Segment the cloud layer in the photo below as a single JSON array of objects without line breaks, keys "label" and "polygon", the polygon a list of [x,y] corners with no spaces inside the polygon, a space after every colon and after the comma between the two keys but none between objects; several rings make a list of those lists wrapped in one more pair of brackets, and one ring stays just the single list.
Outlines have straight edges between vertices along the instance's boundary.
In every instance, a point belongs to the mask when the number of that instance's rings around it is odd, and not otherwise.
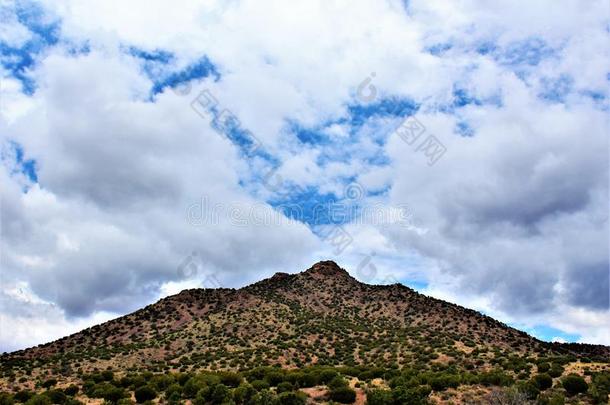
[{"label": "cloud layer", "polygon": [[[33,3],[17,1],[1,7],[0,49],[2,81],[1,127],[2,163],[0,173],[2,229],[0,351],[34,345],[144,305],[161,296],[189,286],[240,286],[279,271],[297,271],[322,258],[333,258],[366,282],[400,279],[430,294],[476,308],[523,328],[542,327],[589,342],[610,344],[608,220],[610,17],[603,0],[584,8],[575,0],[558,7],[551,1],[526,5],[509,2],[386,2],[187,2],[183,4],[102,2],[90,5],[70,1]],[[408,222],[356,221],[354,215],[337,215],[313,221],[293,215],[295,206],[309,215],[321,206],[341,207],[351,213],[373,206],[408,214]],[[221,210],[218,220],[193,223],[193,208],[203,204]],[[285,219],[268,224],[243,215],[236,207],[254,207],[258,215]],[[420,134],[395,131],[408,116],[416,117]],[[192,103],[204,88],[214,98],[206,108]],[[338,250],[337,229],[350,242]],[[444,153],[426,144],[436,139]]]}]

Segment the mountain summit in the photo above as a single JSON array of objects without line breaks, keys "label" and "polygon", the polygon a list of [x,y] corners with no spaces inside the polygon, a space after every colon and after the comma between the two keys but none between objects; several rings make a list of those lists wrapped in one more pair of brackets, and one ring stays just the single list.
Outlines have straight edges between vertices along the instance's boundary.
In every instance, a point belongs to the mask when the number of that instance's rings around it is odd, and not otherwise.
[{"label": "mountain summit", "polygon": [[320,274],[328,276],[349,276],[349,273],[345,270],[341,268],[338,264],[333,261],[320,261],[312,266],[312,267],[304,272],[311,273]]}]

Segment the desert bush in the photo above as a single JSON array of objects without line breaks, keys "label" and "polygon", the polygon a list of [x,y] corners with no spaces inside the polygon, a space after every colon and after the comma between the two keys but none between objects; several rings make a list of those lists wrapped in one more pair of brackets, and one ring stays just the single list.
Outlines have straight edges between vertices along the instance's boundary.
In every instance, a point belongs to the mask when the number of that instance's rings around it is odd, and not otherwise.
[{"label": "desert bush", "polygon": [[555,393],[553,394],[541,394],[538,399],[537,404],[538,405],[564,405],[565,403],[565,399],[562,393]]},{"label": "desert bush", "polygon": [[17,392],[14,396],[15,401],[23,403],[25,403],[36,394],[28,390],[20,390],[22,391]]},{"label": "desert bush", "polygon": [[230,394],[229,388],[225,385],[223,384],[216,384],[212,389],[210,395],[210,399],[212,403],[219,404],[223,403],[229,396]]},{"label": "desert bush", "polygon": [[249,384],[245,383],[238,387],[233,390],[233,398],[236,404],[249,404],[257,391]]},{"label": "desert bush", "polygon": [[428,397],[432,390],[430,386],[425,385],[411,388],[400,386],[392,390],[392,396],[395,404],[423,405],[429,404]]},{"label": "desert bush", "polygon": [[173,376],[169,375],[156,375],[151,379],[149,384],[155,387],[156,390],[161,391],[165,391],[173,382],[174,384],[174,380]]},{"label": "desert bush", "polygon": [[109,381],[113,380],[114,376],[114,373],[110,370],[106,370],[102,372],[101,375],[104,381]]},{"label": "desert bush", "polygon": [[348,386],[346,379],[338,375],[332,379],[327,385],[330,390],[338,389],[339,388]]},{"label": "desert bush", "polygon": [[594,403],[599,404],[606,403],[610,392],[610,373],[606,372],[607,373],[597,373],[592,376],[592,383],[589,391]]},{"label": "desert bush", "polygon": [[49,388],[56,385],[57,384],[57,380],[58,379],[52,378],[43,382],[41,385],[44,388]]},{"label": "desert bush", "polygon": [[557,363],[553,363],[548,373],[551,377],[555,378],[559,377],[563,374],[564,370],[563,366]]},{"label": "desert bush", "polygon": [[544,373],[549,371],[551,367],[549,363],[547,362],[542,362],[537,365],[537,369],[539,373]]},{"label": "desert bush", "polygon": [[62,404],[66,401],[67,397],[65,393],[62,390],[56,389],[52,390],[49,390],[43,393],[46,396],[50,399],[53,404]]},{"label": "desert bush", "polygon": [[263,380],[253,380],[251,384],[254,389],[258,391],[265,390],[263,389],[268,389],[270,386],[268,382]]},{"label": "desert bush", "polygon": [[270,372],[265,375],[265,379],[269,384],[271,386],[277,386],[280,382],[284,381],[284,373],[280,372]]},{"label": "desert bush", "polygon": [[152,400],[157,397],[157,393],[155,389],[149,385],[145,385],[136,389],[134,393],[137,403],[142,403],[147,401]]},{"label": "desert bush", "polygon": [[581,393],[587,392],[588,388],[588,384],[586,382],[581,376],[574,374],[570,374],[561,380],[562,384],[568,395],[572,396]]},{"label": "desert bush", "polygon": [[297,373],[297,377],[296,382],[299,386],[300,387],[312,387],[316,385],[317,385],[318,381],[317,376],[313,373]]},{"label": "desert bush", "polygon": [[512,385],[513,381],[512,377],[505,373],[501,371],[496,370],[496,371],[487,372],[479,374],[479,380],[481,384],[488,386],[494,385],[495,386],[507,386]]},{"label": "desert bush", "polygon": [[0,405],[13,405],[15,401],[13,396],[8,393],[2,392],[0,394]]},{"label": "desert bush", "polygon": [[175,394],[177,394],[180,398],[182,395],[183,388],[177,383],[173,383],[167,387],[165,391],[166,395],[168,398]]},{"label": "desert bush", "polygon": [[539,389],[534,382],[530,381],[526,382],[520,382],[515,385],[515,389],[520,392],[524,394],[525,394],[528,400],[535,400],[538,396],[540,394],[540,390]]},{"label": "desert bush", "polygon": [[241,383],[243,379],[243,378],[240,374],[232,372],[222,372],[218,374],[221,383],[228,387],[238,387]]},{"label": "desert bush", "polygon": [[51,405],[52,403],[51,399],[48,396],[44,395],[35,395],[28,399],[25,404],[27,405]]},{"label": "desert bush", "polygon": [[266,389],[263,389],[255,395],[252,399],[252,405],[277,405],[278,401],[278,400],[274,393]]},{"label": "desert bush", "polygon": [[339,374],[334,370],[328,369],[320,372],[319,377],[319,382],[322,384],[326,384],[329,382]]},{"label": "desert bush", "polygon": [[456,375],[452,375],[445,374],[437,376],[430,379],[429,383],[434,391],[443,391],[449,388],[457,388],[460,383],[459,377]]},{"label": "desert bush", "polygon": [[366,405],[392,405],[393,403],[392,391],[383,389],[374,389],[367,392],[367,400]]},{"label": "desert bush", "polygon": [[356,398],[356,392],[348,386],[342,386],[344,387],[339,387],[330,391],[330,398],[334,401],[341,403],[350,404],[354,402]]},{"label": "desert bush", "polygon": [[553,381],[550,375],[546,373],[542,373],[535,376],[534,375],[533,381],[534,383],[538,388],[539,389],[543,391],[547,389],[552,387],[553,383]]},{"label": "desert bush", "polygon": [[284,405],[305,405],[308,397],[304,393],[300,392],[290,391],[292,392],[286,392],[279,394],[277,398],[279,402],[279,404]]},{"label": "desert bush", "polygon": [[292,391],[294,390],[294,386],[290,382],[286,381],[283,381],[277,385],[277,392],[280,393],[285,392]]},{"label": "desert bush", "polygon": [[109,384],[105,389],[100,392],[96,391],[96,397],[100,397],[111,403],[117,403],[121,399],[126,397],[127,395],[126,391],[122,388],[113,386]]}]

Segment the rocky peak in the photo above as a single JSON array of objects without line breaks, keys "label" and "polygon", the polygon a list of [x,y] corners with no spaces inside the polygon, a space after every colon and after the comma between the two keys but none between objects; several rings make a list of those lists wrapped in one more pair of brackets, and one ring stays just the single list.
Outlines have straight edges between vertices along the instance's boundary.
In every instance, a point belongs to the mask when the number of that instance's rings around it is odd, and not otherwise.
[{"label": "rocky peak", "polygon": [[315,264],[309,269],[304,272],[308,274],[313,274],[330,277],[344,276],[351,277],[348,272],[340,267],[333,261],[321,261]]}]

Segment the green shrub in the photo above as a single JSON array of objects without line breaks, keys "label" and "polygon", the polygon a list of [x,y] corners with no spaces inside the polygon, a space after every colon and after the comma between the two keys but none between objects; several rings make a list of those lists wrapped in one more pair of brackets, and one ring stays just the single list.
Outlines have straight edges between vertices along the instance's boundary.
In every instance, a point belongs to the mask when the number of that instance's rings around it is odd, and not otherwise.
[{"label": "green shrub", "polygon": [[390,390],[380,389],[374,389],[367,392],[367,400],[366,405],[393,405],[393,400],[392,393]]},{"label": "green shrub", "polygon": [[298,376],[296,381],[300,388],[301,387],[312,387],[318,384],[317,376],[313,373],[297,373]]},{"label": "green shrub", "polygon": [[259,391],[253,398],[252,401],[252,405],[277,405],[278,401],[274,393],[266,389]]},{"label": "green shrub", "polygon": [[356,392],[348,386],[343,386],[330,391],[330,398],[334,401],[341,403],[350,404],[354,402],[356,398]]},{"label": "green shrub", "polygon": [[328,369],[320,372],[319,377],[319,382],[322,384],[326,384],[329,382],[339,374],[334,370]]},{"label": "green shrub", "polygon": [[166,395],[168,398],[175,394],[177,394],[179,398],[183,395],[182,394],[183,388],[178,383],[174,383],[174,384],[169,385],[165,391]]},{"label": "green shrub", "polygon": [[0,392],[0,405],[13,405],[14,403],[14,397],[8,393],[2,392]]},{"label": "green shrub", "polygon": [[442,375],[434,377],[430,381],[430,385],[434,391],[442,391],[448,388],[457,388],[460,382],[458,376],[454,375]]},{"label": "green shrub", "polygon": [[278,395],[279,404],[284,405],[305,405],[307,401],[307,397],[304,393],[300,392],[290,391],[292,392],[285,392]]},{"label": "green shrub", "polygon": [[539,389],[534,382],[528,381],[530,382],[520,382],[515,385],[515,387],[517,391],[524,394],[528,400],[535,400],[538,396],[540,394],[540,390]]},{"label": "green shrub", "polygon": [[35,395],[28,399],[25,404],[27,405],[50,405],[53,403],[52,402],[48,396],[44,395]]},{"label": "green shrub", "polygon": [[210,399],[213,403],[220,404],[224,402],[229,396],[229,390],[227,386],[223,384],[218,384],[213,387],[213,388],[211,392]]},{"label": "green shrub", "polygon": [[226,386],[229,387],[238,387],[241,383],[243,379],[241,375],[237,373],[231,372],[222,372],[217,375],[220,377],[220,382]]},{"label": "green shrub", "polygon": [[599,404],[606,403],[608,396],[610,393],[610,373],[597,373],[592,376],[592,384],[590,388],[590,394],[592,398],[594,403]]},{"label": "green shrub", "polygon": [[246,383],[241,385],[233,390],[233,398],[236,404],[249,404],[256,393],[256,390],[249,384]]},{"label": "green shrub", "polygon": [[294,386],[289,382],[287,381],[283,381],[285,382],[282,382],[277,385],[277,392],[280,393],[284,392],[293,391],[294,390]]},{"label": "green shrub", "polygon": [[284,373],[280,372],[270,372],[265,376],[265,380],[269,383],[270,386],[277,386],[280,382],[284,381]]},{"label": "green shrub", "polygon": [[564,369],[561,365],[557,363],[553,363],[548,373],[551,377],[555,378],[559,377],[563,374],[564,370]]},{"label": "green shrub", "polygon": [[348,386],[348,384],[346,380],[342,377],[338,375],[332,379],[327,385],[330,390],[338,389],[339,388]]},{"label": "green shrub", "polygon": [[184,397],[189,398],[194,398],[201,389],[207,385],[205,381],[199,376],[195,377],[191,377],[184,385],[183,389],[183,393]]},{"label": "green shrub", "polygon": [[173,376],[169,375],[156,375],[149,383],[159,391],[165,391],[174,381],[174,380]]},{"label": "green shrub", "polygon": [[119,387],[110,386],[102,393],[101,397],[107,401],[113,403],[117,403],[120,399],[124,398],[128,395],[127,394],[124,389]]},{"label": "green shrub", "polygon": [[64,389],[65,394],[71,396],[72,396],[76,395],[79,391],[79,387],[75,385],[70,385],[70,386]]},{"label": "green shrub", "polygon": [[44,388],[49,388],[56,385],[57,383],[57,381],[54,377],[43,382],[41,385]]},{"label": "green shrub", "polygon": [[31,398],[34,396],[34,393],[28,390],[24,390],[17,392],[14,396],[15,401],[23,403],[25,403]]},{"label": "green shrub", "polygon": [[398,404],[421,405],[428,405],[428,400],[427,398],[431,391],[431,387],[426,385],[422,386],[409,388],[401,386],[397,387],[392,390],[392,395],[394,403]]},{"label": "green shrub", "polygon": [[542,374],[537,374],[533,379],[534,384],[541,390],[543,391],[547,389],[552,387],[553,383],[551,376],[545,373],[540,373]]},{"label": "green shrub", "polygon": [[254,389],[258,391],[260,391],[264,389],[268,389],[270,386],[268,382],[263,380],[253,380],[251,384]]},{"label": "green shrub", "polygon": [[549,371],[551,367],[549,363],[547,362],[542,362],[544,363],[540,363],[537,365],[537,369],[539,373],[545,373]]},{"label": "green shrub", "polygon": [[57,389],[53,390],[49,390],[43,393],[45,395],[50,399],[53,404],[62,404],[66,401],[67,397],[65,393],[61,390]]},{"label": "green shrub", "polygon": [[157,393],[154,388],[148,385],[147,385],[137,388],[134,393],[137,403],[142,403],[146,401],[152,400],[157,397]]},{"label": "green shrub", "polygon": [[561,380],[562,384],[568,395],[572,396],[581,393],[587,392],[588,388],[588,384],[586,382],[581,376],[574,374],[570,374]]},{"label": "green shrub", "polygon": [[512,377],[505,373],[501,371],[497,371],[486,372],[479,375],[479,379],[481,384],[488,386],[507,386],[512,385],[513,381]]},{"label": "green shrub", "polygon": [[105,381],[109,381],[113,380],[114,376],[114,373],[110,370],[106,370],[101,373],[102,377]]},{"label": "green shrub", "polygon": [[565,404],[565,400],[563,394],[559,393],[556,393],[551,395],[546,394],[548,395],[541,394],[538,399],[537,404],[538,405],[563,405]]},{"label": "green shrub", "polygon": [[192,402],[193,405],[204,405],[208,402],[207,397],[209,397],[211,393],[211,391],[209,387],[204,388],[206,389],[201,389],[196,395]]}]

